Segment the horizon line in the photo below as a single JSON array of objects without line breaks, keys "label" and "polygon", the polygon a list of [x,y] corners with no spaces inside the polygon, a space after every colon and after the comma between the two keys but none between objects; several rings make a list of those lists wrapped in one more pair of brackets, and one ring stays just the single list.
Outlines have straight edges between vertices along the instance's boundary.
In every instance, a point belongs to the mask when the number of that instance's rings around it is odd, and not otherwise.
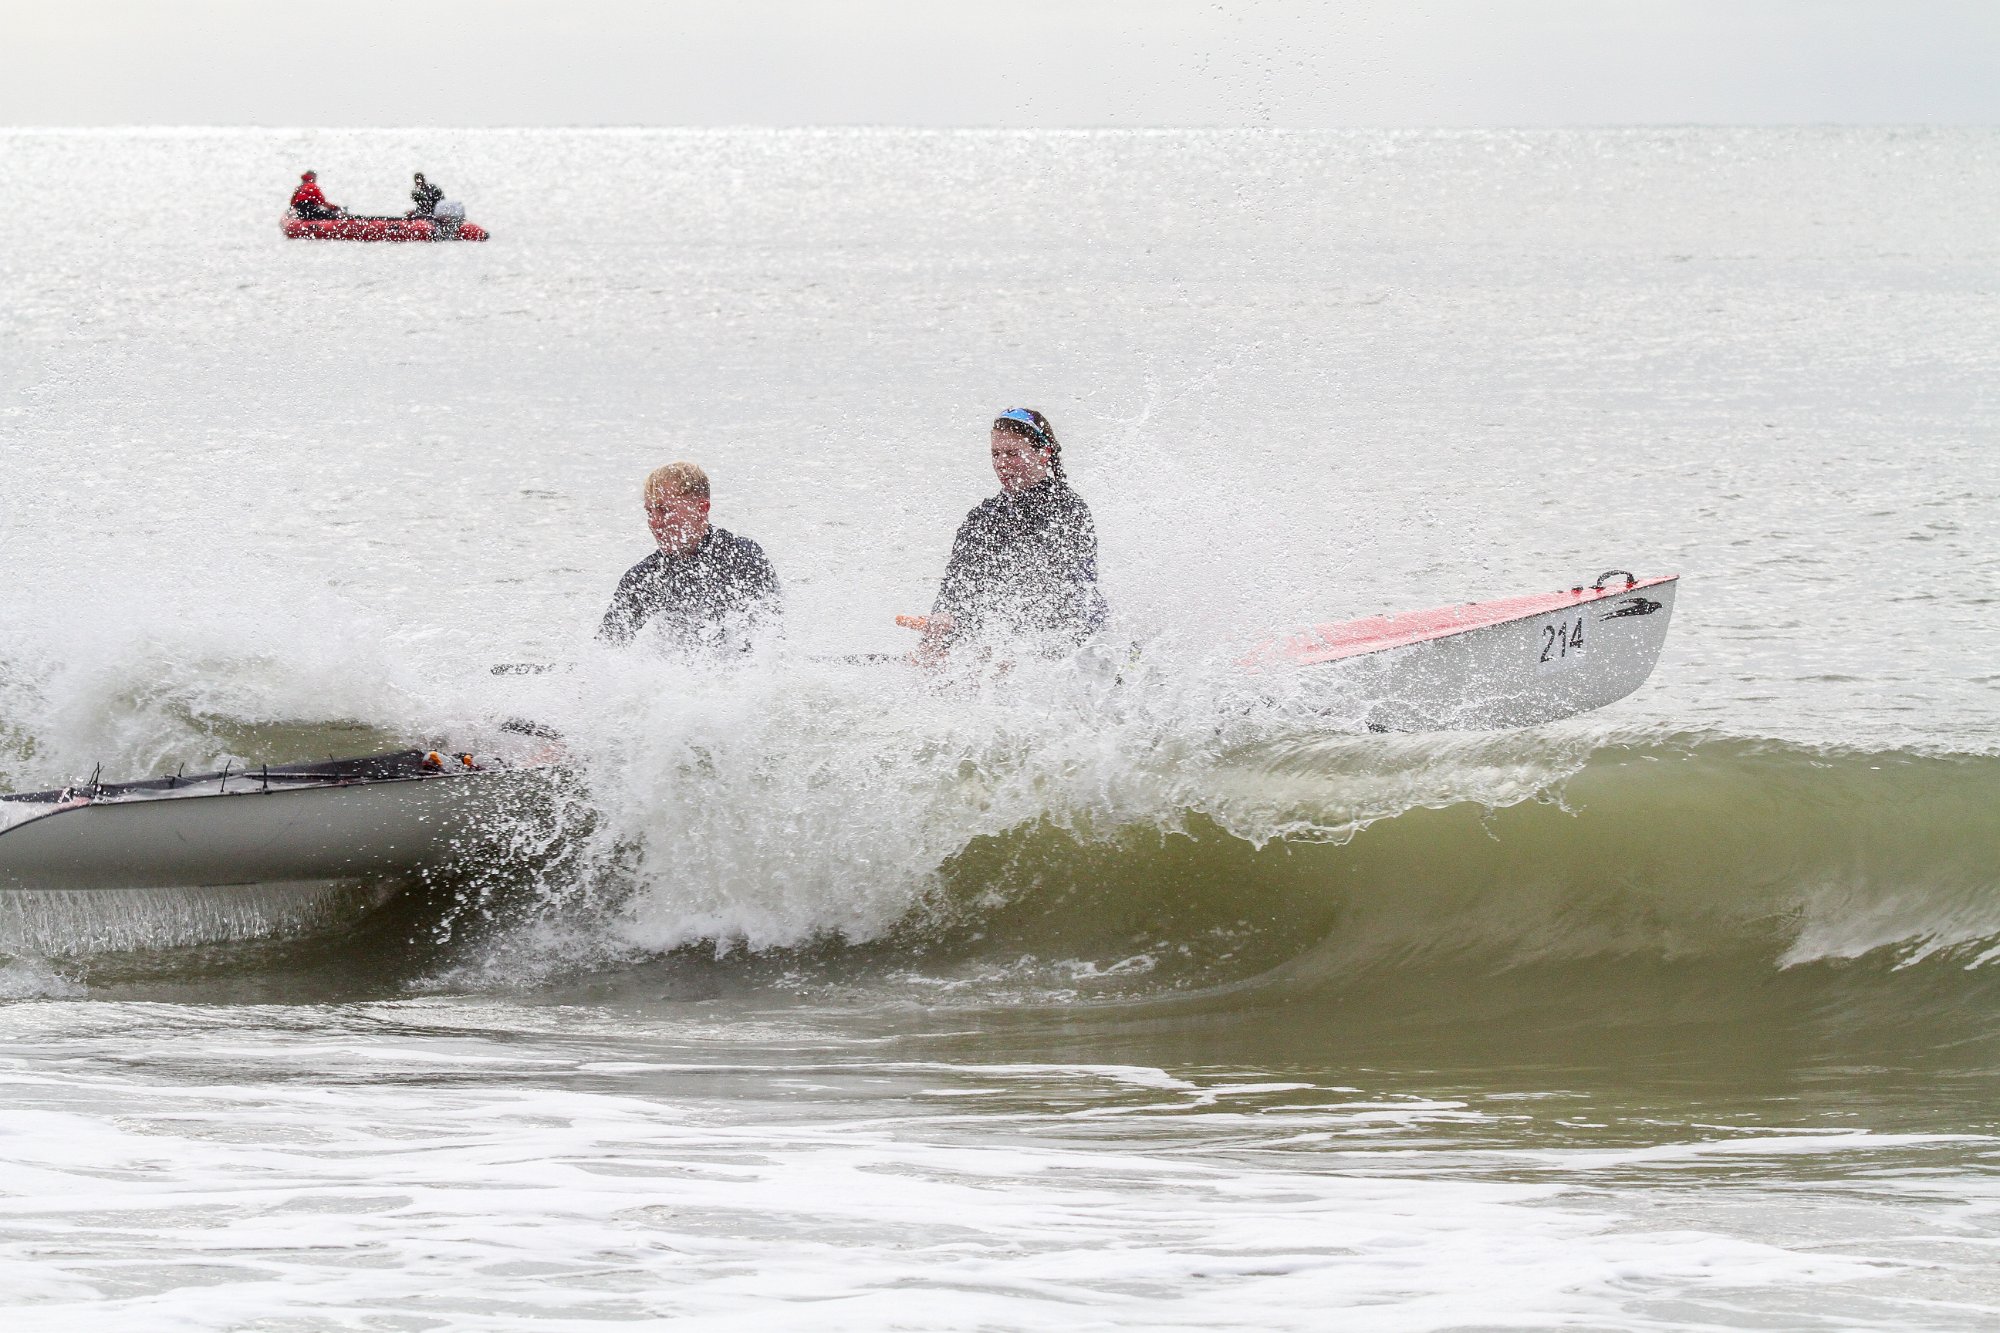
[{"label": "horizon line", "polygon": [[904,124],[888,122],[766,123],[680,123],[600,122],[449,125],[399,124],[367,125],[295,125],[240,122],[131,122],[98,124],[0,123],[0,132],[262,131],[283,133],[442,132],[607,131],[749,132],[862,131],[917,133],[1177,133],[1202,132],[1315,133],[1410,132],[1544,132],[1581,130],[1784,129],[1870,129],[1935,130],[2000,128],[2000,121],[1914,121],[1866,120],[1761,121],[1689,120],[1653,121],[1474,123],[1393,123],[1334,125],[1260,125],[1236,123],[1018,125],[996,124]]}]

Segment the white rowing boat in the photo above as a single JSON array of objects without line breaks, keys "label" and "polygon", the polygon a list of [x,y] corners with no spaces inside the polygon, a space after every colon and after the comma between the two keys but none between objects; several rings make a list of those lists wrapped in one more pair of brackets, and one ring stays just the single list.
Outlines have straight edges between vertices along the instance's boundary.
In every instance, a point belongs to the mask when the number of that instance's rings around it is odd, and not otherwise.
[{"label": "white rowing boat", "polygon": [[1258,673],[1299,672],[1299,681],[1333,713],[1356,717],[1374,731],[1497,730],[1537,725],[1605,706],[1631,693],[1648,678],[1660,656],[1670,623],[1678,575],[1636,577],[1615,570],[1588,584],[1559,591],[1318,625],[1265,642],[1245,660]]},{"label": "white rowing boat", "polygon": [[0,889],[131,890],[243,886],[317,887],[421,872],[476,853],[489,842],[495,823],[524,795],[523,780],[549,769],[505,768],[432,752],[412,751],[361,759],[110,784],[83,784],[55,791],[0,797]]}]

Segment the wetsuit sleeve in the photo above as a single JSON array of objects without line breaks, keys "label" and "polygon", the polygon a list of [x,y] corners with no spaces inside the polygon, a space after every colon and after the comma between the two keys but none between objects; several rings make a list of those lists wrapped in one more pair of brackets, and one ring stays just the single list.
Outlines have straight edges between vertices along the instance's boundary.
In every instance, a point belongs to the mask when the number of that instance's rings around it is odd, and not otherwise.
[{"label": "wetsuit sleeve", "polygon": [[1068,582],[1079,587],[1096,585],[1097,574],[1097,539],[1093,517],[1087,507],[1079,499],[1067,516],[1069,521],[1060,535],[1057,562]]},{"label": "wetsuit sleeve", "polygon": [[618,646],[628,645],[646,621],[647,610],[638,592],[644,567],[643,563],[628,571],[622,576],[601,622],[596,636],[599,640]]},{"label": "wetsuit sleeve", "polygon": [[1087,633],[1101,629],[1108,617],[1108,607],[1097,585],[1098,571],[1098,544],[1093,515],[1079,497],[1076,501],[1059,557],[1062,572],[1069,589],[1071,604],[1070,621],[1081,631]]},{"label": "wetsuit sleeve", "polygon": [[1019,562],[1023,622],[1047,631],[1081,637],[1099,629],[1107,618],[1107,609],[1097,586],[1097,539],[1093,516],[1081,498],[1067,490],[1057,493],[1045,523],[1034,536],[1031,555],[1024,549]]},{"label": "wetsuit sleeve", "polygon": [[774,567],[759,545],[747,541],[742,575],[745,613],[754,627],[775,628],[781,623],[783,609],[782,589]]},{"label": "wetsuit sleeve", "polygon": [[756,542],[722,531],[710,568],[711,581],[702,595],[698,629],[694,631],[706,646],[721,651],[752,652],[759,638],[779,628],[782,609],[780,587],[774,567]]},{"label": "wetsuit sleeve", "polygon": [[985,543],[979,510],[974,510],[960,526],[955,535],[952,549],[932,607],[932,615],[950,615],[963,629],[975,614],[974,606],[981,590],[980,557]]}]

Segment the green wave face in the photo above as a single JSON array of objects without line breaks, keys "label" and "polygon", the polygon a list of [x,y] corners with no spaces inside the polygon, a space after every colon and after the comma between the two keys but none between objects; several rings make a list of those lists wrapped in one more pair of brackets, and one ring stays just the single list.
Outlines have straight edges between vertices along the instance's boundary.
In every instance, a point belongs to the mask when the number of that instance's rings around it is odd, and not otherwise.
[{"label": "green wave face", "polygon": [[[1655,1049],[1755,1055],[1768,1037],[1892,1053],[1992,1045],[2000,1007],[2000,757],[1849,753],[1700,738],[1613,744],[1517,735],[1489,739],[1329,740],[1243,751],[1171,791],[1174,804],[1047,812],[949,851],[880,932],[829,931],[758,948],[720,932],[648,950],[620,936],[631,908],[629,848],[587,865],[560,850],[590,842],[587,817],[539,845],[536,866],[464,866],[357,925],[345,920],[312,939],[219,951],[142,951],[97,920],[69,951],[94,987],[213,986],[300,998],[418,988],[586,986],[593,995],[833,996],[860,1003],[976,1009],[1003,1026],[1088,1011],[1097,1023],[1228,1025],[1232,1040],[1320,1058],[1330,1051],[1567,1059]],[[62,935],[41,903],[40,940]]]},{"label": "green wave face", "polygon": [[942,900],[899,930],[894,947],[988,979],[1032,975],[1079,996],[1139,1003],[1155,1022],[1227,1023],[1243,1050],[1275,1044],[1262,1058],[1337,1052],[1568,1061],[1670,1051],[1754,1067],[1782,1040],[1897,1059],[2000,1040],[2000,759],[1837,753],[1713,741],[1603,749],[1540,797],[1493,809],[1470,801],[1377,819],[1344,843],[1247,842],[1200,818],[1169,835],[1148,827],[1089,842],[1042,824],[970,847],[949,866]]},{"label": "green wave face", "polygon": [[2000,759],[1836,754],[1732,742],[1605,748],[1531,798],[1492,808],[1471,799],[1364,821],[1342,840],[1249,842],[1204,817],[1170,831],[1132,827],[1092,840],[1041,823],[971,845],[946,868],[949,908],[905,924],[902,938],[914,941],[933,931],[969,950],[1077,948],[1096,955],[1133,942],[1166,946],[1189,960],[1181,971],[1210,985],[1283,964],[1288,985],[1337,985],[1402,973],[1516,968],[1610,958],[1672,962],[1753,956],[1773,970],[1865,957],[1985,963],[2000,955]]}]

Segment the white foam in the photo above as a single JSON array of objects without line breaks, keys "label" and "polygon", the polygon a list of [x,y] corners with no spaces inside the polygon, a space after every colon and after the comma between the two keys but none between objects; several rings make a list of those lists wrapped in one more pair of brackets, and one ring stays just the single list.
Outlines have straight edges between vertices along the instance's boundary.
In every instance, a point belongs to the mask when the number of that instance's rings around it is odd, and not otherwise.
[{"label": "white foam", "polygon": [[[579,1327],[602,1320],[865,1329],[918,1321],[928,1328],[1153,1327],[1422,1329],[1480,1325],[1654,1328],[1665,1322],[1734,1323],[1737,1311],[1820,1308],[1816,1290],[1920,1272],[1879,1239],[1837,1246],[1777,1240],[1689,1197],[1670,1226],[1650,1221],[1654,1190],[1605,1180],[1604,1167],[1703,1156],[1712,1144],[1667,1142],[1634,1154],[1495,1147],[1502,1122],[1450,1098],[1359,1097],[1301,1080],[1213,1081],[1118,1065],[881,1063],[861,1058],[766,1066],[602,1059],[617,1020],[422,1003],[320,1012],[99,1005],[78,1025],[74,1006],[44,1003],[1,1012],[0,1084],[12,1110],[0,1130],[0,1281],[38,1329],[435,1321],[454,1328]],[[1839,1188],[1860,1208],[1900,1179],[1870,1169],[1882,1154],[1938,1149],[1940,1136],[1852,1133],[1743,1139],[1726,1150],[1848,1164]],[[1103,1098],[1139,1096],[1158,1114],[1109,1122],[1070,1114]],[[1927,1177],[1941,1198],[1990,1198],[1990,1183]],[[1853,1326],[1893,1327],[1920,1307],[1891,1301]],[[1835,1209],[1797,1196],[1776,1178],[1772,1206]],[[802,1105],[787,1099],[799,1076],[823,1090]],[[1254,1114],[1207,1115],[1226,1101]]]}]

